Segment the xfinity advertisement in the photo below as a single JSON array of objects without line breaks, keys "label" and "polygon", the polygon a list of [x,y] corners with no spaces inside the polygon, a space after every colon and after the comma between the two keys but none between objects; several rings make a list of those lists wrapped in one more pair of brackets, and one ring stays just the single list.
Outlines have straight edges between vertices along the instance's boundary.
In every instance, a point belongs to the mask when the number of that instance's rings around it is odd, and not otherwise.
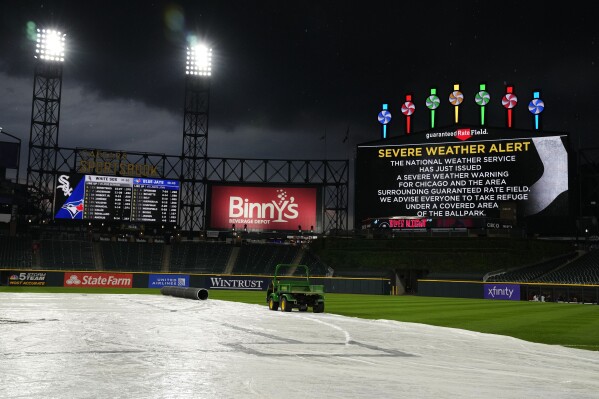
[{"label": "xfinity advertisement", "polygon": [[507,300],[511,300],[520,301],[520,285],[516,284],[484,284],[484,299]]}]

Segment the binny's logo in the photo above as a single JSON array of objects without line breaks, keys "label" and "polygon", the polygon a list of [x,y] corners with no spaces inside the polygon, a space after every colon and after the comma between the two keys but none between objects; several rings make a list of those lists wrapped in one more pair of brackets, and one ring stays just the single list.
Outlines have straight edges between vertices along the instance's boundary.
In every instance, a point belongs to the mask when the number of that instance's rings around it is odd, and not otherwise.
[{"label": "binny's logo", "polygon": [[269,202],[261,203],[250,202],[249,199],[236,196],[229,197],[229,218],[240,218],[249,219],[253,218],[260,219],[272,219],[273,222],[286,223],[291,219],[295,219],[299,216],[298,206],[295,202],[294,196],[288,197],[286,190],[282,189],[277,189],[277,199]]},{"label": "binny's logo", "polygon": [[70,186],[69,178],[70,177],[66,175],[63,175],[59,176],[58,181],[60,183],[57,187],[57,189],[61,189],[62,190],[65,197],[66,197],[70,196],[73,190]]}]

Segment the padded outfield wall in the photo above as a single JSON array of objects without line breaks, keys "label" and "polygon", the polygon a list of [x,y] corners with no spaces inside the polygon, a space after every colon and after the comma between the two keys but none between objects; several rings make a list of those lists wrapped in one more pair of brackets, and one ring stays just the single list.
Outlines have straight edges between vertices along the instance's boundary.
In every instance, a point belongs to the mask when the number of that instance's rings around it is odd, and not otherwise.
[{"label": "padded outfield wall", "polygon": [[[0,273],[0,285],[13,286],[25,286],[87,288],[160,288],[164,286],[173,286],[205,288],[211,290],[237,290],[266,291],[272,276],[248,275],[217,275],[173,273],[111,272],[72,271],[28,270],[18,269],[2,269]],[[314,277],[309,280],[314,284],[322,284],[325,288],[325,293],[341,293],[389,295],[391,291],[390,279],[385,278],[360,278]]]},{"label": "padded outfield wall", "polygon": [[441,280],[419,279],[417,291],[419,296],[463,298],[498,300],[532,300],[535,295],[547,297],[547,301],[573,302],[599,304],[599,285],[563,284],[517,283],[447,280]]}]

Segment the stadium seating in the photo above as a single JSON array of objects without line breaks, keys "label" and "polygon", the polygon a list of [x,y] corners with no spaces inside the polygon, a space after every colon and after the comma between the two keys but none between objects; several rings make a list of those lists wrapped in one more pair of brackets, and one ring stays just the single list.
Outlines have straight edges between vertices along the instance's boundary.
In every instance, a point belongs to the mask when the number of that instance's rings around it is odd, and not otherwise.
[{"label": "stadium seating", "polygon": [[[478,238],[416,238],[404,237],[378,240],[347,237],[323,237],[303,245],[280,243],[245,241],[240,244],[221,241],[174,241],[168,244],[161,243],[121,241],[90,241],[91,237],[51,234],[43,236],[39,241],[39,251],[34,251],[31,238],[0,236],[0,268],[12,268],[56,270],[91,270],[220,274],[224,273],[241,274],[272,275],[277,263],[296,263],[308,265],[312,276],[327,276],[334,269],[334,276],[352,276],[375,277],[407,273],[415,278],[470,276],[478,281],[590,285],[599,283],[599,250],[595,249],[576,258],[575,246],[557,241]],[[500,270],[490,275],[489,270]]]},{"label": "stadium seating", "polygon": [[227,265],[232,250],[232,246],[223,242],[200,241],[196,242],[176,242],[171,245],[169,272],[175,272],[198,273],[223,273]]},{"label": "stadium seating", "polygon": [[0,236],[0,268],[31,268],[33,264],[32,253],[32,240],[29,238],[14,237],[6,236]]},{"label": "stadium seating", "polygon": [[498,273],[487,278],[486,281],[491,282],[528,282],[537,281],[545,275],[575,258],[577,255],[575,251],[546,261],[508,271]]},{"label": "stadium seating", "polygon": [[290,264],[294,262],[301,248],[300,246],[285,244],[273,244],[267,243],[265,244],[246,244],[242,245],[240,251],[233,269],[233,274],[261,274],[272,275],[277,264]]},{"label": "stadium seating", "polygon": [[530,281],[534,282],[572,284],[582,284],[595,285],[599,284],[599,249],[594,249],[566,264],[546,274]]},{"label": "stadium seating", "polygon": [[309,269],[312,276],[327,276],[329,271],[327,265],[315,254],[309,249],[307,249],[303,252],[300,264],[307,265]]},{"label": "stadium seating", "polygon": [[95,270],[95,266],[92,243],[90,241],[78,240],[43,239],[40,241],[39,254],[40,252],[39,268],[49,270]]},{"label": "stadium seating", "polygon": [[157,272],[162,270],[163,256],[164,245],[142,242],[103,241],[99,243],[101,248],[101,252],[103,269],[112,271]]}]

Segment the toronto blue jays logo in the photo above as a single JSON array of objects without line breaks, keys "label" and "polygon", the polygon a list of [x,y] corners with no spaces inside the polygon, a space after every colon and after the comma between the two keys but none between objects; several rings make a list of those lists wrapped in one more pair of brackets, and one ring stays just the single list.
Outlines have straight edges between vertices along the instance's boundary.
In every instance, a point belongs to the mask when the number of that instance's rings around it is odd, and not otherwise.
[{"label": "toronto blue jays logo", "polygon": [[84,208],[84,202],[82,198],[81,200],[70,202],[65,203],[61,208],[67,210],[71,216],[73,220],[79,213],[83,212]]}]

